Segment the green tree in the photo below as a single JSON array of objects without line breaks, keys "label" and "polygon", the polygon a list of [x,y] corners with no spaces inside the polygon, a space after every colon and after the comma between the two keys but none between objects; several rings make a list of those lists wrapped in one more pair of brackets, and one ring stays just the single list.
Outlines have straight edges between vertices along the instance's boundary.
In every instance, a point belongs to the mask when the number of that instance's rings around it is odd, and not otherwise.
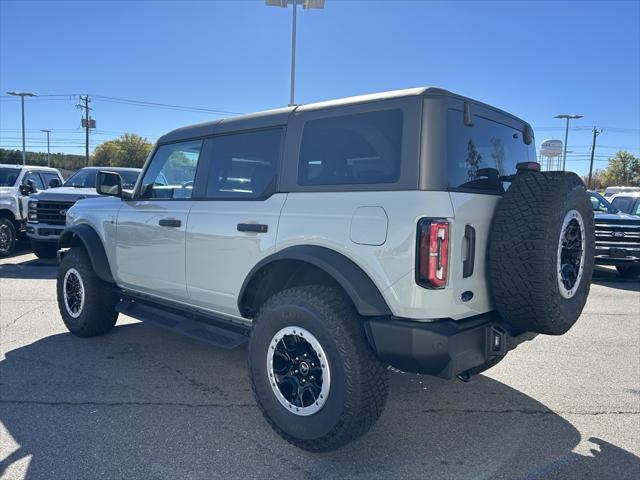
[{"label": "green tree", "polygon": [[608,166],[602,174],[602,187],[613,186],[640,186],[640,158],[636,157],[627,151],[618,151],[614,158],[610,158]]},{"label": "green tree", "polygon": [[146,138],[130,133],[126,133],[116,139],[106,141],[97,147],[94,152],[92,158],[92,164],[98,166],[131,167],[141,167],[152,149],[152,145]]}]

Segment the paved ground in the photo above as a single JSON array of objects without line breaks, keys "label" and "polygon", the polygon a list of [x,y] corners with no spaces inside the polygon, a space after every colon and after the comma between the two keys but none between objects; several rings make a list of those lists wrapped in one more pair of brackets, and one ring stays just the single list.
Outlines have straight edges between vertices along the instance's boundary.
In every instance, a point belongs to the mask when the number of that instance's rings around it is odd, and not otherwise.
[{"label": "paved ground", "polygon": [[391,393],[384,416],[364,438],[340,451],[327,454],[309,454],[287,444],[271,431],[257,411],[246,377],[245,347],[234,351],[218,350],[124,317],[111,334],[101,338],[80,340],[65,332],[55,302],[55,264],[39,260],[24,251],[0,264],[0,478],[82,479],[87,478],[281,478],[304,479],[352,478],[525,479],[639,479],[640,467],[640,283],[620,282],[610,271],[599,271],[586,309],[575,328],[563,337],[540,337],[521,346],[496,368],[467,384],[393,372]]}]

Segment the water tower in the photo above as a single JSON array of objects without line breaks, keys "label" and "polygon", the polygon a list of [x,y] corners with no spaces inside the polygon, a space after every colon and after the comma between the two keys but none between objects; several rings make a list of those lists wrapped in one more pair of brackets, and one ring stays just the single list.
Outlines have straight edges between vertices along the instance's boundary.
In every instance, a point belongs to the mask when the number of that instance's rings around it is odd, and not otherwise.
[{"label": "water tower", "polygon": [[[563,143],[561,140],[553,139],[547,139],[542,142],[540,147],[541,165],[546,171],[557,170],[561,170],[561,165],[560,163],[563,151]],[[546,158],[546,166],[544,161]]]}]

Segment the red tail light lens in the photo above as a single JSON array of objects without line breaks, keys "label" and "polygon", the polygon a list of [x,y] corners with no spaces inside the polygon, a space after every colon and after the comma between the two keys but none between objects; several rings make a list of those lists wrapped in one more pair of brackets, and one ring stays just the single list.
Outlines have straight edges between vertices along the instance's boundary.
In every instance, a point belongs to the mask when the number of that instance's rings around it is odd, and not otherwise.
[{"label": "red tail light lens", "polygon": [[449,228],[449,223],[441,220],[421,219],[418,225],[416,279],[416,283],[426,288],[444,288],[447,282],[448,260]]}]

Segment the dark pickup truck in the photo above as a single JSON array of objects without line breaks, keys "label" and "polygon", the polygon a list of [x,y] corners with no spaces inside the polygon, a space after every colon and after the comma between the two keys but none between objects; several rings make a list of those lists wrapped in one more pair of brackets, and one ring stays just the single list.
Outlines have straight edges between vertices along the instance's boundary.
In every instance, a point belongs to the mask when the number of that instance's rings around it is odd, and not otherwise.
[{"label": "dark pickup truck", "polygon": [[595,230],[596,238],[595,263],[602,265],[614,265],[619,273],[624,276],[634,277],[640,275],[640,217],[621,212],[599,194],[595,192],[590,192],[591,200],[595,215]]}]

